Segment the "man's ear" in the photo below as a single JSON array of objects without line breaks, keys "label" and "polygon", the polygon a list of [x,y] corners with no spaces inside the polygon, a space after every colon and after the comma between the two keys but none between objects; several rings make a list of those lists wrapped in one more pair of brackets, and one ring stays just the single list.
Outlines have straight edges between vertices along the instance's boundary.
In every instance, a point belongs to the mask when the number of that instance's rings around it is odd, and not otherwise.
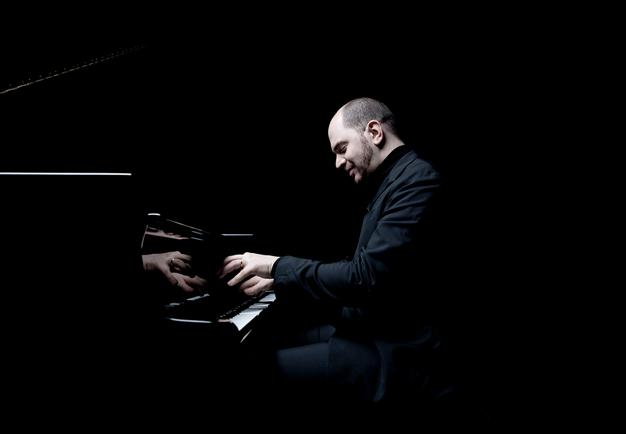
[{"label": "man's ear", "polygon": [[384,143],[384,132],[381,123],[377,120],[370,120],[367,124],[365,134],[369,136],[369,137],[376,146],[380,148]]}]

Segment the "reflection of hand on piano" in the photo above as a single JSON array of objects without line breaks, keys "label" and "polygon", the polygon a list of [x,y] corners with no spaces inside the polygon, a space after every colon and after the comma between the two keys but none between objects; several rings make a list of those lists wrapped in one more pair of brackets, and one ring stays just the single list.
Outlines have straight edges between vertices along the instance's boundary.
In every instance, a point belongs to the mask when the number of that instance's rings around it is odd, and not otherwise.
[{"label": "reflection of hand on piano", "polygon": [[159,238],[179,240],[186,240],[189,238],[182,235],[171,232],[166,232],[163,230],[151,226],[146,227],[145,235],[149,237],[154,237]]},{"label": "reflection of hand on piano", "polygon": [[181,288],[185,292],[202,292],[206,290],[208,286],[208,281],[200,276],[190,276],[179,273],[171,273],[174,277],[176,279],[176,283],[173,285]]},{"label": "reflection of hand on piano", "polygon": [[173,287],[177,287],[181,289],[185,292],[192,292],[204,290],[207,285],[207,281],[199,276],[194,275],[191,265],[191,256],[175,251],[170,252],[147,254],[142,255],[143,264],[146,271],[153,272],[153,271],[160,272],[163,276]]}]

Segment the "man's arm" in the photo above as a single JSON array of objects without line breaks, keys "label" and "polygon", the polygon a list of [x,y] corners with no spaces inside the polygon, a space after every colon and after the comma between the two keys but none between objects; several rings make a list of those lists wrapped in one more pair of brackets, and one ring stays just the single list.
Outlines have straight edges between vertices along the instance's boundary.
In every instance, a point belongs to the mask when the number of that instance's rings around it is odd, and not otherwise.
[{"label": "man's arm", "polygon": [[387,283],[416,270],[409,270],[412,249],[419,243],[420,221],[431,201],[434,193],[439,186],[439,179],[436,175],[429,178],[418,178],[399,187],[388,197],[379,217],[372,220],[373,229],[368,239],[359,247],[351,261],[343,261],[328,263],[288,256],[281,257],[274,266],[274,288],[280,297],[281,292],[302,291],[314,299],[335,302],[345,305],[358,305],[376,293],[378,288],[385,287]]}]

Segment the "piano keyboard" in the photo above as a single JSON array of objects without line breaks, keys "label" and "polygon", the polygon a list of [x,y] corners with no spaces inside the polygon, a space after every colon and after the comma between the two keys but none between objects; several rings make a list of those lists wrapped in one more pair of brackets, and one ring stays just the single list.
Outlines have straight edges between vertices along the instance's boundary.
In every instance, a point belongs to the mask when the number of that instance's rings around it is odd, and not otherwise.
[{"label": "piano keyboard", "polygon": [[[274,292],[270,292],[262,295],[261,297],[251,298],[246,302],[232,308],[220,314],[215,319],[213,313],[207,311],[205,316],[202,315],[202,308],[198,309],[198,299],[203,304],[209,302],[209,297],[205,296],[195,298],[196,302],[191,299],[186,300],[183,304],[177,303],[171,307],[178,308],[170,311],[166,319],[174,322],[191,324],[195,323],[200,324],[215,324],[216,327],[225,326],[235,327],[238,331],[237,335],[240,336],[240,342],[243,342],[252,330],[252,326],[254,322],[276,299]],[[179,306],[184,306],[184,309],[180,310]]]},{"label": "piano keyboard", "polygon": [[142,245],[142,253],[180,251],[193,257],[194,271],[207,279],[207,287],[204,293],[167,303],[160,317],[181,328],[203,329],[210,333],[215,331],[218,336],[222,331],[225,335],[246,336],[255,321],[275,300],[275,295],[271,292],[251,297],[226,285],[226,279],[218,279],[214,276],[216,267],[221,264],[226,256],[237,252],[254,250],[252,242],[254,238],[253,234],[241,233],[220,234],[194,227],[184,223],[166,218],[157,213],[151,213],[147,216]]},{"label": "piano keyboard", "polygon": [[255,303],[232,316],[226,315],[223,318],[233,323],[240,332],[242,330],[263,311],[275,300],[275,293],[269,293]]}]

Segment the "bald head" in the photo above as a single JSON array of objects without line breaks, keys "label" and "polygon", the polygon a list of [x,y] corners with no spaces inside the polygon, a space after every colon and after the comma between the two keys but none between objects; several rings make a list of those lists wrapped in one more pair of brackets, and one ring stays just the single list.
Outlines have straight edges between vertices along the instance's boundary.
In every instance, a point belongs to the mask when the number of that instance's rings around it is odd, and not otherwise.
[{"label": "bald head", "polygon": [[384,126],[388,133],[396,134],[395,117],[389,108],[383,103],[371,98],[364,97],[352,100],[345,104],[340,108],[335,116],[341,114],[344,127],[354,129],[360,132],[365,129],[369,121],[373,120],[377,120]]},{"label": "bald head", "polygon": [[374,171],[389,154],[394,149],[403,144],[396,134],[393,114],[385,104],[370,98],[360,98],[348,102],[337,111],[331,120],[328,129],[328,134],[332,152],[336,154],[336,168],[344,170],[358,183]]}]

